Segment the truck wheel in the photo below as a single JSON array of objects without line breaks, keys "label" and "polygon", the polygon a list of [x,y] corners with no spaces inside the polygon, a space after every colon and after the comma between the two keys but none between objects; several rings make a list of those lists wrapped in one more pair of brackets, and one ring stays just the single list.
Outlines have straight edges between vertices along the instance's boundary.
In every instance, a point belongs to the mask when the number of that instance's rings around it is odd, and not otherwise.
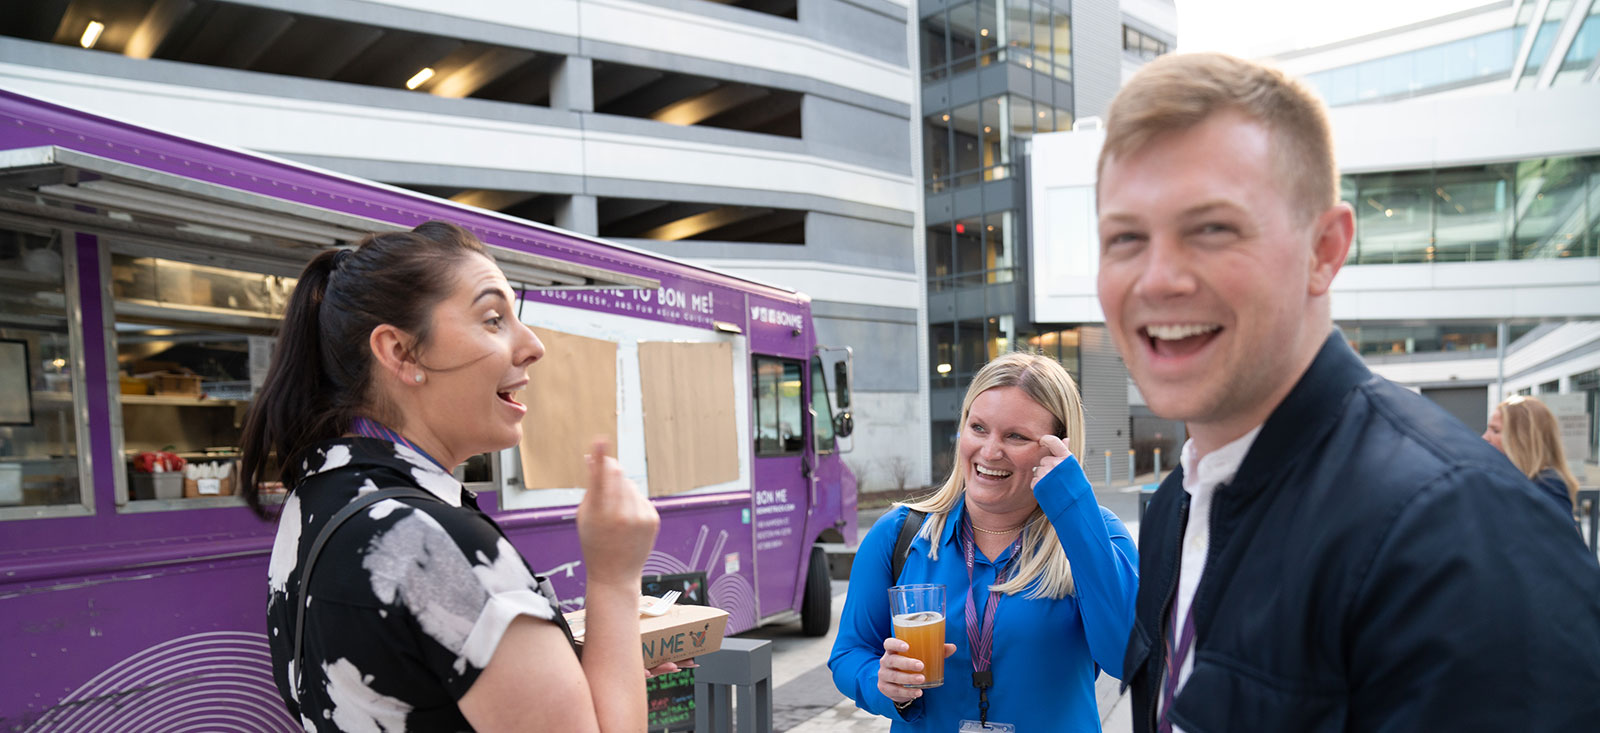
[{"label": "truck wheel", "polygon": [[826,635],[831,627],[831,579],[826,551],[820,546],[813,546],[808,565],[807,578],[801,607],[802,631],[806,636],[819,637]]}]

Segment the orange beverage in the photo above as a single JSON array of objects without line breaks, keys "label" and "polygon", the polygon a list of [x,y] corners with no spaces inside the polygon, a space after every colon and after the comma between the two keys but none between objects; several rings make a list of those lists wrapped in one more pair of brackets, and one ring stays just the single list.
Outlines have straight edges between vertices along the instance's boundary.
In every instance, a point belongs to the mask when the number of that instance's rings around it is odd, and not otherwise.
[{"label": "orange beverage", "polygon": [[901,614],[893,617],[893,631],[895,638],[906,642],[911,649],[901,654],[922,661],[924,665],[923,674],[925,683],[905,686],[913,688],[933,688],[942,685],[944,673],[945,616],[937,611],[922,611],[913,613]]}]

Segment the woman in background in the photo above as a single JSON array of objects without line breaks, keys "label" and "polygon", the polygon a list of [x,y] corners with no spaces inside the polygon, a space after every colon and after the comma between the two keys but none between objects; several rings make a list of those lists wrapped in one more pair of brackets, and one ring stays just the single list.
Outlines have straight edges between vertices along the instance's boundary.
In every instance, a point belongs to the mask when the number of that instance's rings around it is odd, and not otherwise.
[{"label": "woman in background", "polygon": [[1483,437],[1508,456],[1514,465],[1532,480],[1570,517],[1574,514],[1579,483],[1568,468],[1557,421],[1546,405],[1534,397],[1517,395],[1505,400],[1497,406],[1491,415]]},{"label": "woman in background", "polygon": [[[1100,670],[1120,679],[1138,585],[1138,554],[1129,532],[1114,514],[1100,506],[1080,465],[1067,449],[1084,440],[1084,417],[1076,385],[1060,363],[1039,355],[1012,352],[986,364],[975,376],[965,396],[955,465],[943,486],[924,500],[895,507],[878,521],[863,540],[852,567],[847,599],[829,664],[837,688],[864,709],[891,718],[893,731],[953,732],[966,721],[1012,724],[1020,731],[1100,731],[1100,718],[1093,686]],[[904,654],[910,646],[893,636],[887,587],[927,583],[945,585],[945,673],[943,686],[927,689],[908,687],[925,683],[921,662]],[[897,578],[892,554],[907,521],[922,522]]]}]

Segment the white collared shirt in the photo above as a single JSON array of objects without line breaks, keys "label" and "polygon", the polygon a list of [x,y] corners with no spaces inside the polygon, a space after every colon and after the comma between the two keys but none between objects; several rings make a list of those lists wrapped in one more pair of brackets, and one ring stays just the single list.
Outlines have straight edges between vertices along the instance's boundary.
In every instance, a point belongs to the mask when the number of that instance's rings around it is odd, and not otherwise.
[{"label": "white collared shirt", "polygon": [[[1259,425],[1239,438],[1196,460],[1197,449],[1192,438],[1185,442],[1181,452],[1181,465],[1183,469],[1183,488],[1191,497],[1188,519],[1182,542],[1179,579],[1171,623],[1179,630],[1194,599],[1209,552],[1209,525],[1213,497],[1218,486],[1232,480],[1261,429]],[[1193,670],[1194,650],[1198,645],[1197,635],[1180,668],[1177,689],[1181,690]],[[1173,732],[1181,733],[1181,729],[1174,724]]]}]

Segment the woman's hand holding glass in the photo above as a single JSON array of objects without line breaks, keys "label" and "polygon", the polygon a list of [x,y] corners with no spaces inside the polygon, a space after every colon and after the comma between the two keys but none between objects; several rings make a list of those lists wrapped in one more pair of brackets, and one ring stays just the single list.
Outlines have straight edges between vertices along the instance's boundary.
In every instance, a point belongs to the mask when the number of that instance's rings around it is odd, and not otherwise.
[{"label": "woman's hand holding glass", "polygon": [[[878,690],[897,704],[904,704],[922,696],[923,690],[905,686],[925,683],[925,678],[922,673],[923,664],[920,660],[902,655],[911,649],[905,641],[892,637],[884,640],[883,645],[885,652],[880,659],[880,667],[878,675]],[[945,658],[955,654],[956,646],[950,643],[944,643]]]}]

